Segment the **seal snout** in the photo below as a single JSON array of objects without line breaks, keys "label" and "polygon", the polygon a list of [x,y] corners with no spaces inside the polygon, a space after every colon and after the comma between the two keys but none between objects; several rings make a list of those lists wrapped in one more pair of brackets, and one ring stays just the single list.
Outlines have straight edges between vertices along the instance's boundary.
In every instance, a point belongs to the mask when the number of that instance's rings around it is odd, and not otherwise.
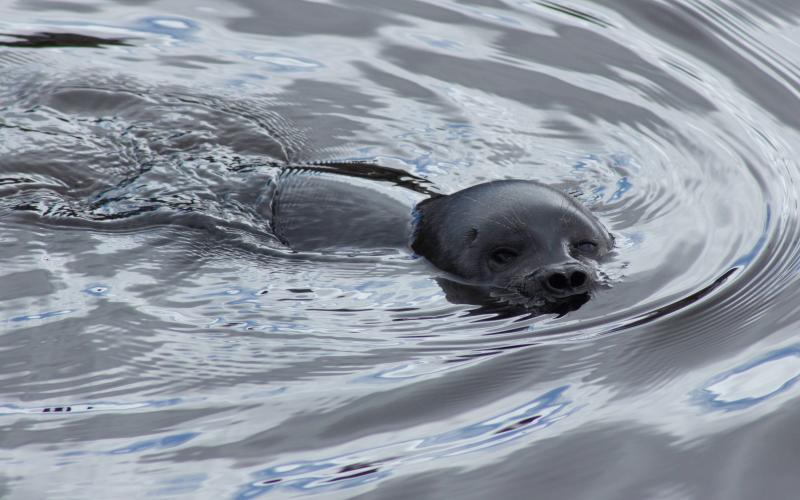
[{"label": "seal snout", "polygon": [[566,297],[585,293],[589,291],[593,282],[593,276],[590,270],[579,264],[574,264],[570,263],[546,268],[534,273],[533,279],[537,281],[540,287],[548,293],[555,297]]}]

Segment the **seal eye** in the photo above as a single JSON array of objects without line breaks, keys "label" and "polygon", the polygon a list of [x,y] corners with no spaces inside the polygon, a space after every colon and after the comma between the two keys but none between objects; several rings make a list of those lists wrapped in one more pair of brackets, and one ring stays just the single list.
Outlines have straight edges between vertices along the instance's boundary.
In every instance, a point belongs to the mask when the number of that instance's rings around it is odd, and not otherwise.
[{"label": "seal eye", "polygon": [[509,264],[515,260],[519,256],[518,252],[512,249],[508,248],[499,248],[492,251],[489,256],[491,263],[498,266],[504,266]]},{"label": "seal eye", "polygon": [[586,240],[574,244],[574,247],[578,252],[586,254],[593,254],[597,251],[598,245],[594,242]]}]

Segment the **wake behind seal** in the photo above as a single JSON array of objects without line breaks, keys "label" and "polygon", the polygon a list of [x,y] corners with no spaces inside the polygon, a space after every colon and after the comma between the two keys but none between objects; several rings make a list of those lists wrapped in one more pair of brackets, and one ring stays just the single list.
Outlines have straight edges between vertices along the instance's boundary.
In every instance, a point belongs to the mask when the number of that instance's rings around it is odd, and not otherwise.
[{"label": "wake behind seal", "polygon": [[287,169],[275,178],[269,190],[267,212],[274,233],[283,244],[296,251],[329,252],[372,252],[386,250],[409,250],[426,259],[445,274],[437,279],[451,301],[484,305],[499,304],[536,313],[564,313],[585,303],[598,282],[597,265],[613,248],[613,237],[597,218],[573,197],[535,181],[525,180],[499,180],[476,185],[449,195],[433,195],[420,199],[420,193],[403,188],[383,189],[380,182],[300,169]]}]

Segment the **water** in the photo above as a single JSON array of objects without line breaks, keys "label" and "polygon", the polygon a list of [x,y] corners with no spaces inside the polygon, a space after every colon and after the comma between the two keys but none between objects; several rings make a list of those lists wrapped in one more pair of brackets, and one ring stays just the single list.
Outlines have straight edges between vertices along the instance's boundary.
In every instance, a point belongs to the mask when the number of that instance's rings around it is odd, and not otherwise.
[{"label": "water", "polygon": [[[254,1],[5,1],[0,6],[0,160],[0,496],[11,498],[164,497],[189,498],[465,498],[708,499],[797,498],[795,433],[800,416],[798,145],[800,141],[800,5],[788,0],[619,1]],[[573,192],[614,231],[618,248],[603,270],[612,283],[579,310],[561,317],[498,316],[448,301],[428,266],[405,255],[318,256],[286,252],[270,235],[258,206],[264,185],[281,164],[317,160],[369,160],[408,173],[429,190],[448,193],[489,179],[537,179]]]}]

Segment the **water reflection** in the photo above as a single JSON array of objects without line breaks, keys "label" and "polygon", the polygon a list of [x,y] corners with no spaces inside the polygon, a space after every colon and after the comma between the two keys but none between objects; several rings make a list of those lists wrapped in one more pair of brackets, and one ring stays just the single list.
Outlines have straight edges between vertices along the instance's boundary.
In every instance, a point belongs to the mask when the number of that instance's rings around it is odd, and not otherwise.
[{"label": "water reflection", "polygon": [[[0,76],[0,400],[0,496],[25,498],[175,496],[291,494],[388,498],[526,498],[536,491],[558,498],[621,500],[648,498],[790,498],[799,487],[792,439],[800,416],[798,348],[792,339],[800,322],[800,206],[797,32],[800,8],[790,0],[660,2],[633,0],[552,1],[222,0],[211,6],[185,0],[66,2],[34,0],[0,3]],[[502,178],[535,179],[576,196],[618,236],[614,255],[603,271],[611,286],[573,312],[537,316],[487,314],[475,305],[450,303],[431,270],[405,255],[338,256],[291,253],[271,237],[258,207],[267,181],[285,165],[299,165],[369,183],[381,182],[423,198]],[[390,176],[357,160],[369,160],[395,170]]]},{"label": "water reflection", "polygon": [[713,377],[700,389],[695,394],[695,401],[709,410],[719,410],[729,412],[747,409],[772,399],[790,390],[800,379],[800,346],[794,345],[761,356]]},{"label": "water reflection", "polygon": [[413,464],[478,452],[490,448],[509,444],[535,431],[555,424],[579,410],[566,395],[569,385],[551,390],[526,404],[513,408],[502,414],[492,416],[482,421],[445,432],[413,440],[396,442],[378,447],[358,450],[344,455],[313,461],[285,463],[257,471],[254,475],[257,481],[240,490],[236,498],[253,498],[272,492],[285,489],[306,492],[325,492],[357,487],[401,472],[403,468]]},{"label": "water reflection", "polygon": [[89,47],[100,48],[106,46],[130,46],[129,40],[113,38],[102,38],[81,34],[46,32],[41,32],[27,35],[19,34],[0,33],[0,46],[13,47],[40,48],[65,47]]}]

